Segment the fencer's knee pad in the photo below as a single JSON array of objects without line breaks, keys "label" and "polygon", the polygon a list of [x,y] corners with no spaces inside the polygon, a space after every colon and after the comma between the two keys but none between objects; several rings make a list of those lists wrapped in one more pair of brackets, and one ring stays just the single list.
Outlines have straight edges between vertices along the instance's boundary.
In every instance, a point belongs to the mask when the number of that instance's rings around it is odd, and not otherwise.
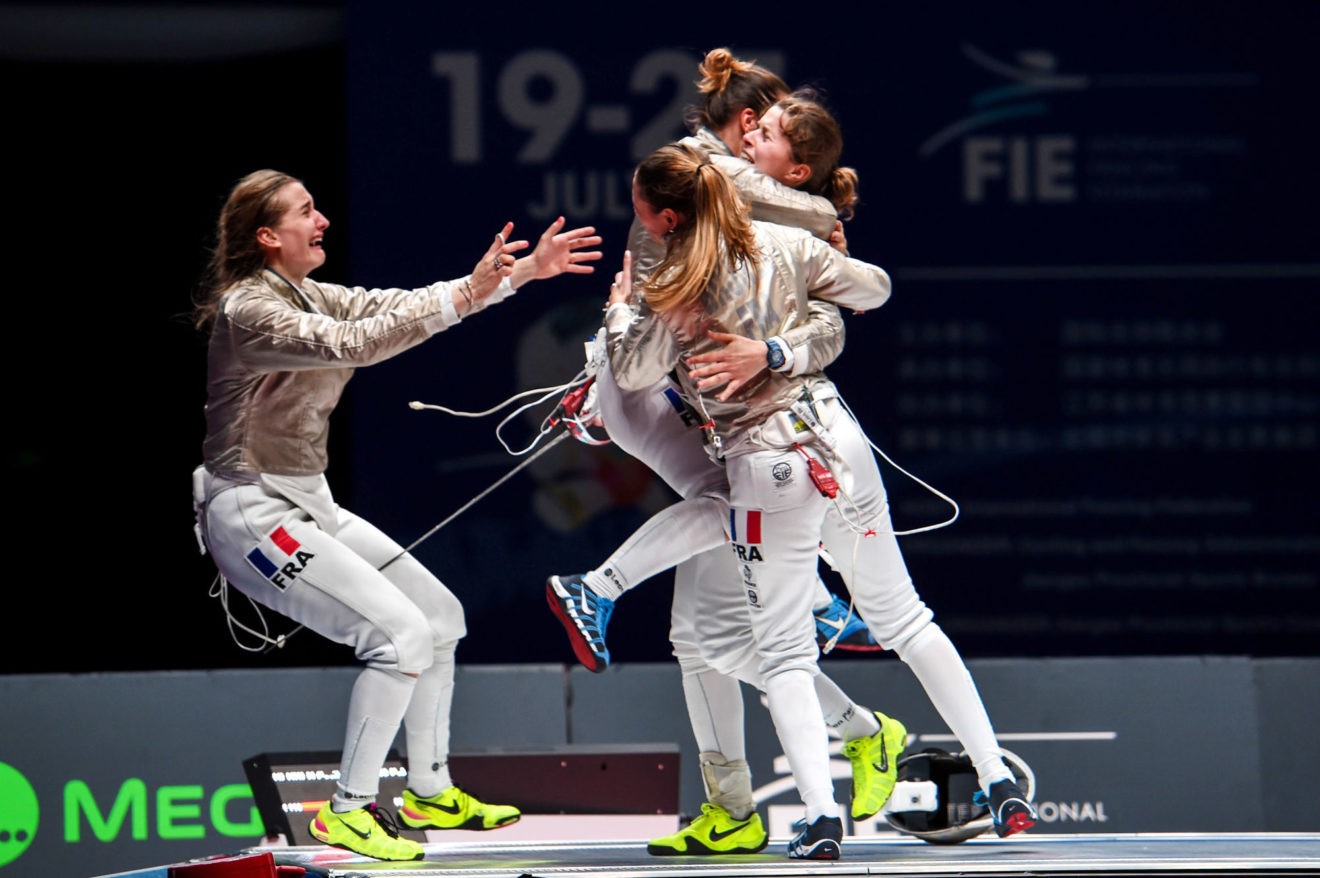
[{"label": "fencer's knee pad", "polygon": [[[992,827],[993,819],[987,807],[974,801],[974,797],[980,790],[978,776],[970,758],[966,753],[953,754],[939,748],[928,748],[920,752],[908,755],[899,760],[895,787],[885,807],[883,817],[895,829],[933,844],[954,844],[980,835]],[[1035,786],[1034,772],[1020,757],[1005,750],[1002,757],[1029,801],[1034,798]]]},{"label": "fencer's knee pad", "polygon": [[746,815],[754,806],[750,767],[746,760],[727,760],[721,752],[703,751],[699,755],[703,781],[708,800],[740,818]]}]

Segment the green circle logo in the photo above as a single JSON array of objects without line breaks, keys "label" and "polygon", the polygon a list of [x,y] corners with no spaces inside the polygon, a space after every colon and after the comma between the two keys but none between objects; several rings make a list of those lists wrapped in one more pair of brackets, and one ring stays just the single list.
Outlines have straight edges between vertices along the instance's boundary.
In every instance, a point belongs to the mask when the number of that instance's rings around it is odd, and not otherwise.
[{"label": "green circle logo", "polygon": [[0,867],[14,861],[25,852],[32,842],[37,830],[39,806],[35,790],[23,775],[6,763],[0,762]]}]

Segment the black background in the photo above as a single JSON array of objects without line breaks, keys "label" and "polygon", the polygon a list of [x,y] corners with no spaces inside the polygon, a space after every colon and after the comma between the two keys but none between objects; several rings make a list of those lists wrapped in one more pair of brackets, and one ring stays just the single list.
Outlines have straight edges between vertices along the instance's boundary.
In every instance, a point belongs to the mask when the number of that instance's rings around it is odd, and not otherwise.
[{"label": "black background", "polygon": [[[345,47],[338,42],[296,50],[189,60],[5,60],[0,70],[6,96],[9,214],[5,262],[8,274],[6,368],[11,401],[4,457],[5,483],[14,490],[3,669],[15,673],[122,671],[323,664],[352,661],[351,651],[304,633],[286,649],[256,659],[230,642],[221,606],[207,595],[214,571],[191,535],[190,472],[200,458],[206,345],[190,323],[190,296],[206,262],[216,215],[231,184],[251,169],[276,166],[314,182],[319,203],[345,228]],[[346,235],[329,249],[325,277],[342,276],[348,256]],[[341,459],[346,430],[332,430],[332,454]],[[337,487],[348,474],[338,466],[329,476]],[[346,417],[352,394],[334,418]]]}]

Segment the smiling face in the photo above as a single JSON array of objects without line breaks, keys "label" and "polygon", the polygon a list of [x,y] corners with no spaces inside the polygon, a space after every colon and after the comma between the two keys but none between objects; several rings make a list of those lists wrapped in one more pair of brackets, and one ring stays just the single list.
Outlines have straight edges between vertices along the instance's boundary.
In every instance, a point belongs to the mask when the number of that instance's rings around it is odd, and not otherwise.
[{"label": "smiling face", "polygon": [[811,177],[811,170],[809,166],[794,159],[792,144],[785,135],[781,125],[782,109],[778,104],[770,108],[760,119],[758,127],[744,135],[743,145],[744,157],[759,170],[774,179],[791,187],[799,187]]},{"label": "smiling face", "polygon": [[329,225],[328,219],[316,209],[312,197],[301,182],[290,182],[280,189],[277,199],[284,209],[275,226],[264,226],[258,230],[258,241],[265,252],[268,266],[298,284],[312,271],[324,264],[326,256],[322,247],[323,233]]}]

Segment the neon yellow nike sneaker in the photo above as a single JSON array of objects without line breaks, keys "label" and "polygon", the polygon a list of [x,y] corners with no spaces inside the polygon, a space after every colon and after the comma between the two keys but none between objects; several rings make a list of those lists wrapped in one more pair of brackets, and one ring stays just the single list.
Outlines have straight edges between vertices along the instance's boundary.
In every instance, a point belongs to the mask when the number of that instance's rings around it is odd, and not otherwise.
[{"label": "neon yellow nike sneaker", "polygon": [[853,781],[851,815],[854,820],[865,820],[880,812],[890,796],[896,783],[897,763],[907,744],[907,731],[902,723],[876,711],[875,714],[880,723],[880,729],[875,735],[846,742],[841,749],[852,763]]},{"label": "neon yellow nike sneaker", "polygon": [[767,846],[768,836],[758,813],[754,812],[745,820],[735,820],[723,807],[707,802],[702,805],[702,814],[676,833],[651,840],[647,847],[648,853],[661,856],[676,855],[696,856],[720,854],[749,854],[759,852]]},{"label": "neon yellow nike sneaker", "polygon": [[506,805],[495,805],[483,803],[457,786],[451,786],[434,796],[423,798],[406,788],[403,793],[403,805],[399,812],[400,819],[406,826],[417,829],[441,829],[490,830],[510,825],[520,819],[521,813],[517,808]]},{"label": "neon yellow nike sneaker", "polygon": [[391,815],[373,803],[364,807],[341,813],[333,811],[328,801],[318,812],[309,825],[311,834],[321,842],[379,860],[399,861],[423,859],[423,846],[415,841],[401,837]]}]

